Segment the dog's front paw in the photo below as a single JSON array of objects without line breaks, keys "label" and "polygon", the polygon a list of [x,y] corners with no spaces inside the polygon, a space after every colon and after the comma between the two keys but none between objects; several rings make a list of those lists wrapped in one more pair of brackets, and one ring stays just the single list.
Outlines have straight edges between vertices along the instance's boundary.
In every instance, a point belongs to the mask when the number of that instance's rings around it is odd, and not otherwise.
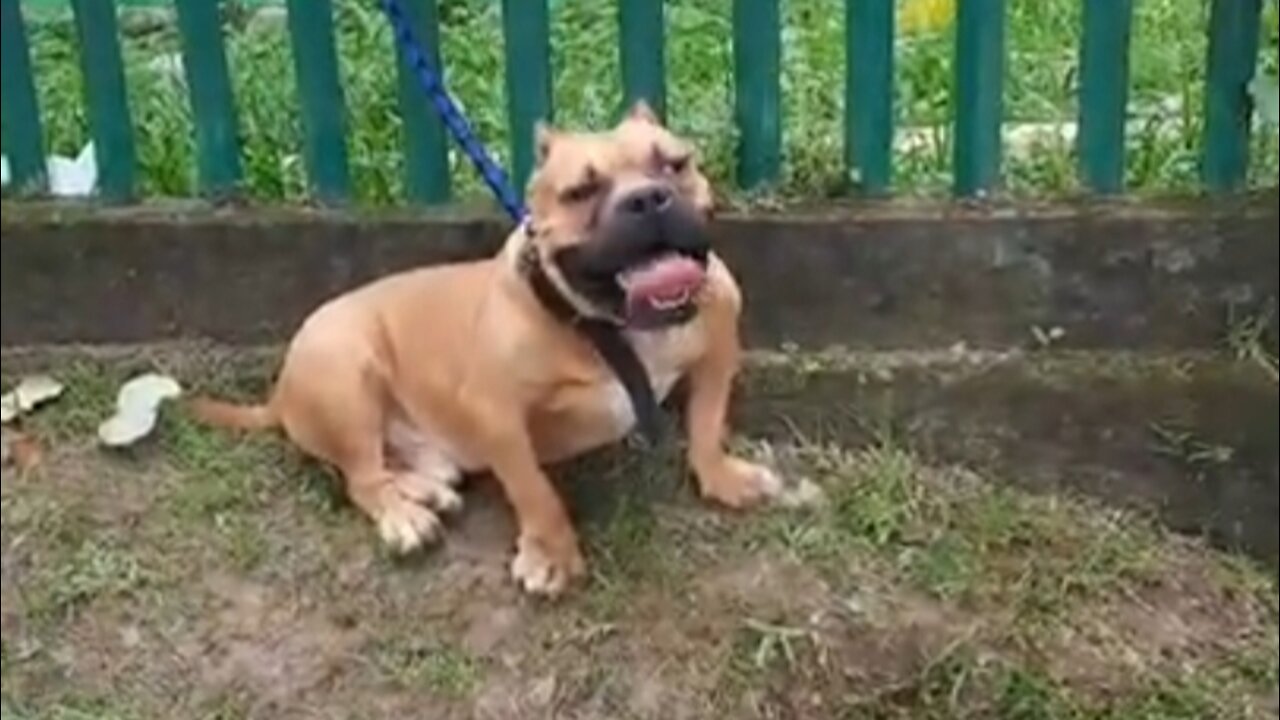
[{"label": "dog's front paw", "polygon": [[571,533],[566,537],[549,542],[527,534],[521,536],[517,545],[517,553],[511,564],[511,576],[523,590],[531,594],[554,597],[562,593],[572,580],[584,574],[585,564],[576,540]]},{"label": "dog's front paw", "polygon": [[778,496],[782,493],[784,486],[782,479],[772,470],[764,466],[742,460],[737,458],[729,457],[722,464],[700,476],[700,486],[703,497],[713,500],[731,508],[740,509],[751,507]]}]

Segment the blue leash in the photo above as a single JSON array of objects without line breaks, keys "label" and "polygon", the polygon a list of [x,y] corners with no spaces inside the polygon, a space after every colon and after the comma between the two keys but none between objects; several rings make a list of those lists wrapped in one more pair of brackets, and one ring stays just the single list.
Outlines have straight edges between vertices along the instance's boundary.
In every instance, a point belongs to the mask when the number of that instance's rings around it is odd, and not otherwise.
[{"label": "blue leash", "polygon": [[504,170],[497,164],[478,138],[445,87],[438,69],[434,67],[416,36],[412,26],[399,0],[383,0],[382,6],[391,24],[397,40],[409,65],[416,73],[420,85],[432,102],[442,121],[491,191],[516,223],[523,222],[526,213],[520,195],[512,186]]}]

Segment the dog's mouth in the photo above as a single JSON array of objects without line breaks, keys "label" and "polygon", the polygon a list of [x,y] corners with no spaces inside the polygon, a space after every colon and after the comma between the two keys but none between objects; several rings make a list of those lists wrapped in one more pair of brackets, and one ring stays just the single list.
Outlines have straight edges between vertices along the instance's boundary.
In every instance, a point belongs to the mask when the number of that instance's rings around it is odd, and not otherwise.
[{"label": "dog's mouth", "polygon": [[680,252],[667,252],[616,274],[616,280],[625,297],[625,311],[628,324],[639,327],[659,326],[687,319],[694,309],[696,298],[706,280],[706,268],[704,263]]}]

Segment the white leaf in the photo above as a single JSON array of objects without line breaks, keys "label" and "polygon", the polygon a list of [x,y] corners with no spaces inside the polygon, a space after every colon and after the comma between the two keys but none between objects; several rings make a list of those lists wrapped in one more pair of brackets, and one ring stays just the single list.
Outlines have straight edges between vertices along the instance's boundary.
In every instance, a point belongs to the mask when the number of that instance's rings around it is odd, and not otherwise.
[{"label": "white leaf", "polygon": [[158,408],[161,402],[179,397],[182,391],[178,382],[167,376],[151,373],[134,378],[126,383],[119,392],[117,403],[119,408],[129,411],[138,410],[153,410]]},{"label": "white leaf", "polygon": [[156,425],[157,415],[154,411],[149,413],[117,414],[99,426],[98,435],[101,442],[108,447],[124,447],[132,445],[150,434]]},{"label": "white leaf", "polygon": [[0,398],[0,422],[9,423],[19,416],[30,412],[43,404],[60,397],[65,387],[55,379],[46,375],[35,375],[23,378],[13,390]]},{"label": "white leaf", "polygon": [[121,387],[117,397],[116,414],[99,426],[98,435],[101,442],[108,447],[121,447],[131,445],[149,435],[155,427],[160,407],[165,401],[179,397],[182,391],[181,386],[173,379],[166,376],[150,373],[132,379]]},{"label": "white leaf", "polygon": [[94,150],[94,145],[90,141],[75,159],[55,155],[49,157],[47,162],[50,193],[60,197],[81,197],[90,195],[96,186],[98,172]]},{"label": "white leaf", "polygon": [[1250,91],[1253,97],[1255,108],[1261,120],[1274,128],[1280,125],[1280,87],[1278,87],[1277,78],[1258,73],[1250,84]]},{"label": "white leaf", "polygon": [[57,398],[64,392],[64,386],[55,379],[45,375],[36,375],[22,379],[13,392],[16,397],[19,412],[26,413],[47,402]]}]

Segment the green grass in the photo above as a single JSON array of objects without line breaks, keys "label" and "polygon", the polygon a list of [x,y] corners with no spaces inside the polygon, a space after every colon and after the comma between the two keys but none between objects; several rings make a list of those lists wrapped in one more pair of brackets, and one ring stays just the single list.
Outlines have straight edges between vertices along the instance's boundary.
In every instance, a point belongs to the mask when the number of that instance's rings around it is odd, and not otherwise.
[{"label": "green grass", "polygon": [[474,692],[481,682],[483,670],[479,661],[464,650],[447,643],[400,639],[385,644],[375,651],[382,671],[396,683],[404,686],[424,688],[432,693],[451,698],[465,698]]},{"label": "green grass", "polygon": [[900,577],[936,597],[979,607],[1002,607],[1029,621],[1052,617],[1074,601],[1100,595],[1126,583],[1144,583],[1158,565],[1152,556],[1159,535],[1146,521],[1131,514],[1095,507],[1084,501],[1026,495],[959,471],[933,472],[913,454],[891,443],[851,453],[831,446],[808,446],[799,451],[804,463],[819,469],[832,489],[828,507],[817,515],[792,518],[773,529],[778,540],[801,557],[830,568],[836,576],[847,572],[848,548],[861,547]]},{"label": "green grass", "polygon": [[[1162,193],[1196,186],[1204,71],[1206,9],[1205,0],[1143,0],[1137,6],[1132,61],[1132,113],[1142,126],[1130,142],[1128,180],[1137,191]],[[789,0],[783,8],[785,178],[777,191],[785,197],[814,199],[838,193],[847,185],[842,157],[844,27],[841,0]],[[261,200],[305,200],[305,170],[300,160],[300,123],[288,42],[281,27],[247,23],[247,12],[231,12],[228,21],[228,52],[241,120],[248,194]],[[396,104],[394,56],[386,23],[371,0],[336,0],[342,78],[349,108],[351,161],[359,200],[377,205],[399,202],[403,186],[403,160]],[[734,148],[730,0],[671,0],[668,11],[668,83],[672,125],[697,142],[718,188],[731,191]],[[1016,122],[1075,121],[1080,2],[1076,0],[1010,0],[1006,116]],[[178,40],[170,29],[125,38],[126,71],[138,136],[144,190],[150,195],[189,196],[193,191],[193,146],[190,115],[182,82],[150,67],[157,57],[178,52]],[[600,127],[614,120],[621,107],[615,2],[560,2],[552,17],[555,120],[571,127]],[[897,190],[909,194],[941,194],[950,184],[946,126],[951,115],[953,35],[949,32],[899,40],[896,119],[901,127],[937,127],[936,141],[897,156]],[[454,0],[441,3],[443,48],[449,83],[479,134],[504,162],[509,157],[499,4],[490,0]],[[47,22],[32,30],[34,61],[52,150],[74,155],[87,138],[74,35],[68,22]],[[1007,182],[1014,193],[1072,193],[1076,185],[1072,149],[1055,142],[1008,158]],[[1274,129],[1258,131],[1252,175],[1255,184],[1274,185],[1277,177],[1277,135]],[[484,194],[470,166],[451,152],[452,171],[459,196],[473,198]],[[1275,10],[1268,13],[1263,63],[1274,74],[1276,61]]]},{"label": "green grass", "polygon": [[960,648],[930,666],[916,684],[896,698],[865,705],[854,705],[842,716],[842,720],[974,720],[990,718],[1005,720],[1232,720],[1257,717],[1228,693],[1243,689],[1239,679],[1219,673],[1210,678],[1188,676],[1154,681],[1129,697],[1100,702],[1089,702],[1074,696],[1034,669],[1016,666],[989,655],[985,657],[969,648]]},{"label": "green grass", "polygon": [[[1177,556],[1176,543],[1143,518],[1082,500],[1028,495],[954,469],[930,467],[898,444],[884,443],[857,451],[814,445],[801,446],[796,457],[830,490],[829,502],[822,508],[774,519],[766,545],[777,544],[820,568],[834,587],[874,599],[879,590],[866,590],[867,574],[886,575],[951,607],[986,618],[927,660],[916,676],[886,692],[850,699],[839,717],[851,720],[945,720],[988,718],[1011,720],[1197,720],[1259,717],[1252,701],[1277,685],[1276,637],[1263,635],[1237,655],[1187,671],[1158,670],[1158,657],[1144,658],[1123,693],[1092,692],[1059,679],[1048,667],[1026,658],[1053,656],[1052,638],[1060,627],[1097,620],[1116,597],[1134,598],[1159,585]],[[813,633],[785,625],[748,621],[736,637],[732,675],[735,688],[761,682],[768,673],[800,674],[796,669],[816,662]],[[1274,578],[1230,561],[1209,574],[1227,596],[1254,597],[1270,618],[1276,611]],[[1031,655],[1018,658],[996,648],[1016,648]]]}]

